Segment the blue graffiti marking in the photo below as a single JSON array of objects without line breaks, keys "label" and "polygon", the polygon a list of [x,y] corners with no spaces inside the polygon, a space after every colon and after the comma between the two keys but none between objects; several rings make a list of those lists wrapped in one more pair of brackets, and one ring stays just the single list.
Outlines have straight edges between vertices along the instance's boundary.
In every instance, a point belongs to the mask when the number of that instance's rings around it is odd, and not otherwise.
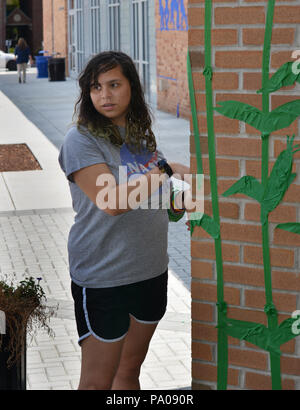
[{"label": "blue graffiti marking", "polygon": [[[160,25],[160,31],[167,30],[173,30],[184,31],[188,30],[188,25],[187,16],[185,11],[184,0],[171,0],[171,11],[169,5],[169,0],[165,0],[165,8],[163,4],[163,0],[159,0]],[[169,26],[169,19],[170,17],[171,29]],[[175,19],[175,12],[176,14],[176,22]]]}]

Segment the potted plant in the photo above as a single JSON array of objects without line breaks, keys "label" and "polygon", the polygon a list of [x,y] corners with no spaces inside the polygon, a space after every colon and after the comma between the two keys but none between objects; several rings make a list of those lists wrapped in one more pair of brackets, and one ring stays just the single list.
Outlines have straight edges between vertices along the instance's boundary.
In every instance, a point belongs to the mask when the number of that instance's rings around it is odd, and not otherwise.
[{"label": "potted plant", "polygon": [[55,309],[46,305],[46,299],[44,290],[40,284],[41,278],[34,279],[30,276],[18,282],[15,282],[7,277],[3,280],[0,280],[0,310],[1,314],[0,339],[0,390],[26,390],[26,335],[33,335],[34,331],[39,328],[43,328],[48,332],[49,336],[53,336],[54,334],[48,323],[50,319],[55,313]]}]

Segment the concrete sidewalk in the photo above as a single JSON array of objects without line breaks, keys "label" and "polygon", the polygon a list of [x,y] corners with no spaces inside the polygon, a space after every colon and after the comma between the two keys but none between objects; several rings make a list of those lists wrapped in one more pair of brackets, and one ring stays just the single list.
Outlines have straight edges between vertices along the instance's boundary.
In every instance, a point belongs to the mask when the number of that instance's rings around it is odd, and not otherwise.
[{"label": "concrete sidewalk", "polygon": [[[27,377],[28,389],[77,389],[80,371],[80,349],[77,343],[77,335],[71,295],[66,244],[69,230],[74,218],[68,184],[57,162],[58,151],[68,126],[71,122],[73,109],[78,92],[75,81],[69,79],[65,82],[50,82],[46,79],[36,79],[36,69],[29,69],[27,84],[17,84],[17,73],[0,71],[0,144],[26,143],[40,163],[42,170],[21,172],[0,172],[0,276],[14,274],[19,278],[25,274],[43,278],[42,283],[50,306],[59,303],[58,315],[50,321],[56,337],[52,340],[42,331],[38,331],[32,341],[28,340]],[[170,224],[169,239],[169,288],[167,313],[161,322],[151,343],[149,352],[141,373],[141,389],[166,389],[191,388],[190,313],[190,238],[183,220],[176,224]],[[166,113],[156,112],[156,120],[154,128],[159,146],[170,160],[189,164],[189,121],[176,118]]]}]

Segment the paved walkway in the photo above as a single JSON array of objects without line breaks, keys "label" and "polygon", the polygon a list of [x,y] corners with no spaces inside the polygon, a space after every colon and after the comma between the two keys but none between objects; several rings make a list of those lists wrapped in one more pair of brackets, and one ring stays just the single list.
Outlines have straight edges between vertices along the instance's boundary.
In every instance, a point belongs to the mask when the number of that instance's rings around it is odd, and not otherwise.
[{"label": "paved walkway", "polygon": [[[0,173],[0,276],[14,274],[19,278],[25,274],[43,278],[41,283],[45,290],[49,305],[59,305],[56,317],[51,320],[51,326],[55,333],[55,338],[51,339],[44,331],[38,331],[32,340],[28,340],[27,361],[27,382],[29,390],[44,389],[77,389],[80,371],[80,349],[77,343],[77,336],[70,287],[66,247],[68,233],[74,217],[68,185],[57,163],[58,151],[71,118],[74,104],[78,92],[75,81],[68,79],[64,82],[50,82],[46,79],[37,79],[35,69],[30,69],[27,84],[18,84],[16,73],[0,71],[0,144],[17,143],[26,143],[38,160],[42,168],[42,171],[10,172]],[[176,224],[170,224],[169,237],[169,288],[167,313],[161,322],[151,343],[149,352],[141,372],[141,389],[167,389],[190,388],[191,382],[190,289],[190,247],[189,234],[183,220]],[[155,129],[159,146],[170,160],[189,163],[189,121],[176,118],[166,113],[156,112]]]}]

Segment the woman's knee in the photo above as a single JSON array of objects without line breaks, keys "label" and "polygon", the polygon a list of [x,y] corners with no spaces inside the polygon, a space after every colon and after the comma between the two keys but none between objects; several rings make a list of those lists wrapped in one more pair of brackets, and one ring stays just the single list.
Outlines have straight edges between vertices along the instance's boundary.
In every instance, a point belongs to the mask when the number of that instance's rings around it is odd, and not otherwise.
[{"label": "woman's knee", "polygon": [[113,380],[113,375],[103,374],[104,375],[94,374],[94,375],[90,373],[91,374],[82,374],[80,380],[78,388],[78,390],[110,390],[112,386]]},{"label": "woman's knee", "polygon": [[122,377],[123,378],[139,378],[142,362],[143,361],[139,358],[132,358],[131,360],[125,361],[121,361],[121,362],[117,370],[116,376]]}]

